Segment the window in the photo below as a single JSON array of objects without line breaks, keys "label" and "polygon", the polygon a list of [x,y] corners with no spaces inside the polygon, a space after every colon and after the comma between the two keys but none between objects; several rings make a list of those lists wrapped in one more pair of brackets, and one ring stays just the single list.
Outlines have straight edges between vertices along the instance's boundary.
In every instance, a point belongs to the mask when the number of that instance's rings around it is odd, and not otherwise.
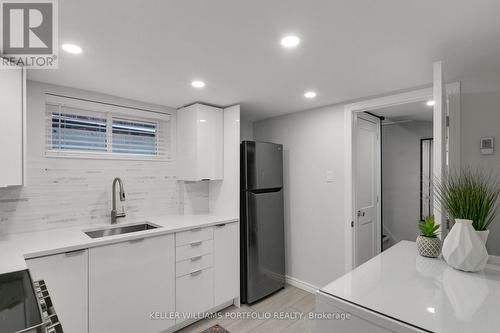
[{"label": "window", "polygon": [[93,102],[74,100],[67,98],[51,96],[47,100],[46,106],[47,126],[46,156],[118,158],[139,159],[164,159],[168,158],[167,144],[169,140],[169,115],[156,113],[141,110],[130,109]]},{"label": "window", "polygon": [[[62,150],[69,151],[75,150],[107,152],[107,119],[78,114],[62,113],[58,111],[50,111],[51,143],[50,149],[55,150]],[[57,108],[57,106],[49,105],[48,108]]]},{"label": "window", "polygon": [[151,155],[156,155],[157,136],[158,128],[157,124],[152,122],[147,122],[135,121],[124,119],[113,119],[112,128],[112,151],[116,153],[142,154]]}]

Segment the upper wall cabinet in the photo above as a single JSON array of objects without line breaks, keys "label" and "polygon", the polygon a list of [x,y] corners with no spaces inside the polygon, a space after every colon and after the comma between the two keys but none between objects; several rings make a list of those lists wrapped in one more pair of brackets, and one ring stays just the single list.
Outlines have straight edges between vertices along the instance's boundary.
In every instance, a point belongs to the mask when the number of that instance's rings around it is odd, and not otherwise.
[{"label": "upper wall cabinet", "polygon": [[24,150],[25,94],[25,71],[20,68],[16,69],[13,68],[1,70],[0,81],[0,150],[2,154],[0,166],[0,187],[15,186],[23,185],[23,170]]},{"label": "upper wall cabinet", "polygon": [[178,167],[178,179],[189,181],[212,180],[219,180],[223,179],[223,110],[218,108],[197,103],[183,108],[179,109],[177,113],[177,145]]}]

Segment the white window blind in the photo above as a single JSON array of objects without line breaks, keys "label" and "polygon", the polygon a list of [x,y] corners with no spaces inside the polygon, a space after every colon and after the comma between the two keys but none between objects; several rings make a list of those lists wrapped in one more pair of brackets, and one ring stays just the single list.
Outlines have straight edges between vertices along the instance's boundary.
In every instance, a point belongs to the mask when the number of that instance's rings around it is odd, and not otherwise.
[{"label": "white window blind", "polygon": [[159,148],[160,148],[158,135],[159,129],[159,124],[154,122],[150,122],[124,119],[120,118],[113,118],[112,123],[112,151],[116,153],[141,154],[150,155],[156,155],[160,153]]},{"label": "white window blind", "polygon": [[[65,103],[56,103],[47,101],[46,106],[46,156],[79,157],[124,158],[133,159],[169,159],[169,122],[165,115],[154,117],[154,113],[141,112],[136,110],[131,110],[126,114],[122,113],[110,112],[108,107],[103,106],[103,111],[95,111],[100,107],[98,102],[89,102],[89,109],[81,106],[76,107]],[[128,114],[141,114],[141,116],[132,116]],[[142,117],[142,113],[146,113],[146,117]]]}]

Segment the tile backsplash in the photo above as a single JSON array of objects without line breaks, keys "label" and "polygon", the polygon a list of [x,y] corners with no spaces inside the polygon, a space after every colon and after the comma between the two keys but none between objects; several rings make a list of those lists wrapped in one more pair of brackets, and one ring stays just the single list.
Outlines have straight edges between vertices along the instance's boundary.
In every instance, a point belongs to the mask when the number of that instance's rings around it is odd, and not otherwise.
[{"label": "tile backsplash", "polygon": [[102,161],[88,160],[66,160],[54,158],[43,158],[38,161],[30,163],[27,169],[28,177],[26,187],[0,189],[0,220],[2,233],[13,233],[107,222],[110,218],[111,202],[111,185],[114,177],[119,176],[123,179],[126,195],[126,202],[117,202],[118,208],[124,206],[127,216],[119,222],[155,215],[175,214],[181,212],[183,206],[179,190],[180,186],[176,181],[171,163],[165,162]]},{"label": "tile backsplash", "polygon": [[[44,92],[51,91],[75,94],[89,98],[93,93],[28,81],[26,187],[0,188],[0,234],[4,235],[9,234],[75,226],[109,223],[111,207],[111,189],[113,177],[119,177],[123,180],[126,197],[126,202],[117,201],[117,208],[124,206],[127,216],[118,222],[122,223],[152,216],[188,213],[201,213],[208,212],[208,185],[195,183],[185,184],[176,180],[175,161],[143,161],[63,158],[44,157]],[[97,96],[111,100],[109,96]]]}]

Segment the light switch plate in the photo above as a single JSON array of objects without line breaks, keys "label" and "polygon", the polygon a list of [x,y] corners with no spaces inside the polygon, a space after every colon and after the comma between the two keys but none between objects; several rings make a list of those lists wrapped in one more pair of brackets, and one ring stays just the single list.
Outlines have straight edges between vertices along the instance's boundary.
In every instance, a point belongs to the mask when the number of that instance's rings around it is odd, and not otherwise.
[{"label": "light switch plate", "polygon": [[327,183],[331,183],[334,182],[334,175],[333,171],[329,170],[327,170],[326,173],[326,181]]}]

